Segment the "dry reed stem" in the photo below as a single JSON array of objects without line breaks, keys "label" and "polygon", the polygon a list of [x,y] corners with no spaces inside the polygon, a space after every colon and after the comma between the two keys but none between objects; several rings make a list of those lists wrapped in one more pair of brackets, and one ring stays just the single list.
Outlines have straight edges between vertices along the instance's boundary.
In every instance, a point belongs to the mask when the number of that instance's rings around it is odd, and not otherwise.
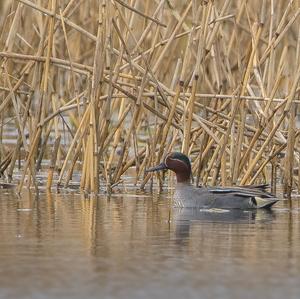
[{"label": "dry reed stem", "polygon": [[[119,0],[98,2],[93,0],[89,2],[72,0],[57,4],[57,0],[41,1],[18,0],[1,20],[3,27],[0,37],[0,68],[1,169],[9,181],[14,181],[14,167],[19,156],[24,160],[18,191],[22,188],[26,179],[37,188],[36,169],[50,154],[47,148],[61,135],[68,147],[58,146],[56,165],[62,165],[58,183],[67,187],[75,171],[81,171],[81,188],[87,192],[98,193],[100,182],[110,191],[122,181],[122,174],[134,166],[133,182],[145,188],[151,174],[143,175],[146,168],[160,161],[167,152],[180,149],[192,157],[197,184],[241,184],[260,182],[271,176],[273,191],[276,187],[276,177],[284,175],[288,194],[299,181],[291,171],[299,156],[299,144],[295,140],[297,133],[293,116],[298,104],[300,47],[299,20],[300,6],[294,1],[240,1],[236,3],[228,0],[200,2],[194,0],[166,2],[162,0],[144,2]],[[16,143],[7,149],[4,137],[12,126],[17,132]],[[158,175],[158,186],[162,187],[166,176]],[[53,170],[49,170],[49,187],[51,184]]]},{"label": "dry reed stem", "polygon": [[55,171],[56,162],[59,148],[61,137],[60,135],[59,137],[57,137],[55,141],[51,158],[48,172],[47,185],[47,189],[50,190],[52,185],[54,171]]}]

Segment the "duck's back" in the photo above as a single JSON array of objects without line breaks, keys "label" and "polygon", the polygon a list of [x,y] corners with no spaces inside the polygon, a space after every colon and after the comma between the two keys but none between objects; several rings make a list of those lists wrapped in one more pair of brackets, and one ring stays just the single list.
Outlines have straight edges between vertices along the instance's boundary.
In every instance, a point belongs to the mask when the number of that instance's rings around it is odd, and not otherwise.
[{"label": "duck's back", "polygon": [[226,209],[244,209],[265,208],[269,207],[278,201],[273,195],[258,188],[232,187],[225,188],[217,187],[210,187],[208,188],[204,187],[198,188],[191,185],[183,184],[178,184],[175,191],[174,198],[174,206],[176,207],[209,209],[213,208]]}]

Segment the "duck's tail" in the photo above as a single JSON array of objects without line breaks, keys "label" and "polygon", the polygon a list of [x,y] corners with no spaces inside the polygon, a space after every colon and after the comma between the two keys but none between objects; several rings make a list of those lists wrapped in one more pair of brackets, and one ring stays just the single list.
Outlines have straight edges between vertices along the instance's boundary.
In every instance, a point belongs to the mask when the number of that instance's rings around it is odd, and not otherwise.
[{"label": "duck's tail", "polygon": [[274,197],[275,198],[264,198],[256,196],[255,199],[257,208],[269,208],[274,204],[279,201],[278,198]]}]

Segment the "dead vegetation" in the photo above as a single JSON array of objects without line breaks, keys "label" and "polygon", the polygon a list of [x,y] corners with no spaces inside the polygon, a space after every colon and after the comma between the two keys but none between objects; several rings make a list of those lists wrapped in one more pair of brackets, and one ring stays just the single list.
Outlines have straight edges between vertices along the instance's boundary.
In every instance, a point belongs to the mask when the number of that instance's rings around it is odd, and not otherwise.
[{"label": "dead vegetation", "polygon": [[[249,184],[270,181],[274,192],[278,178],[283,178],[285,192],[290,193],[293,187],[300,187],[299,133],[296,127],[296,111],[299,103],[300,49],[299,2],[282,0],[191,1],[151,0],[88,0],[84,1],[66,0],[14,0],[2,2],[0,48],[0,100],[0,149],[1,155],[0,170],[4,180],[13,181],[17,160],[22,159],[21,176],[18,180],[18,191],[26,184],[37,188],[36,176],[44,160],[49,159],[47,186],[50,190],[53,183],[67,187],[75,169],[81,172],[80,187],[85,191],[97,193],[101,184],[110,190],[121,182],[123,173],[135,166],[136,183],[143,188],[151,178],[151,174],[144,175],[146,168],[160,161],[167,152],[174,150],[183,151],[192,157],[196,183],[229,185],[236,184]],[[18,133],[15,145],[7,146],[3,140],[8,126],[14,127]],[[54,173],[59,173],[58,179],[53,181]],[[163,177],[158,176],[158,180],[161,185]]]}]

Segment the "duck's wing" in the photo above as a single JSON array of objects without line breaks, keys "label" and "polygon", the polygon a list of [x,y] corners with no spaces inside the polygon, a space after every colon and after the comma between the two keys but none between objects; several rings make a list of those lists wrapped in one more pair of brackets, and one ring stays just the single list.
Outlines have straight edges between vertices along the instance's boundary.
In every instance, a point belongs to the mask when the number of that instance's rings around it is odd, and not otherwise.
[{"label": "duck's wing", "polygon": [[243,188],[254,189],[260,190],[266,192],[267,192],[267,188],[271,187],[270,186],[270,184],[259,184],[257,185],[244,185]]},{"label": "duck's wing", "polygon": [[235,208],[241,207],[242,208],[269,208],[279,200],[275,196],[270,193],[263,191],[259,188],[237,187],[227,187],[223,188],[219,187],[212,187],[207,189],[208,193],[215,195],[215,204],[220,206],[223,202]]},{"label": "duck's wing", "polygon": [[[234,189],[234,190],[238,188],[259,190],[268,193],[266,189],[270,187],[270,184],[259,184],[257,185],[249,185],[237,186],[223,187],[211,187],[209,188],[224,189]],[[199,185],[198,188],[206,188],[203,186]]]},{"label": "duck's wing", "polygon": [[236,186],[232,187],[210,187],[209,186],[208,191],[212,193],[225,194],[229,194],[231,193],[232,195],[239,194],[246,196],[260,196],[264,198],[274,198],[276,197],[272,194],[266,191],[265,191],[259,187],[254,187],[250,188],[246,186]]}]

